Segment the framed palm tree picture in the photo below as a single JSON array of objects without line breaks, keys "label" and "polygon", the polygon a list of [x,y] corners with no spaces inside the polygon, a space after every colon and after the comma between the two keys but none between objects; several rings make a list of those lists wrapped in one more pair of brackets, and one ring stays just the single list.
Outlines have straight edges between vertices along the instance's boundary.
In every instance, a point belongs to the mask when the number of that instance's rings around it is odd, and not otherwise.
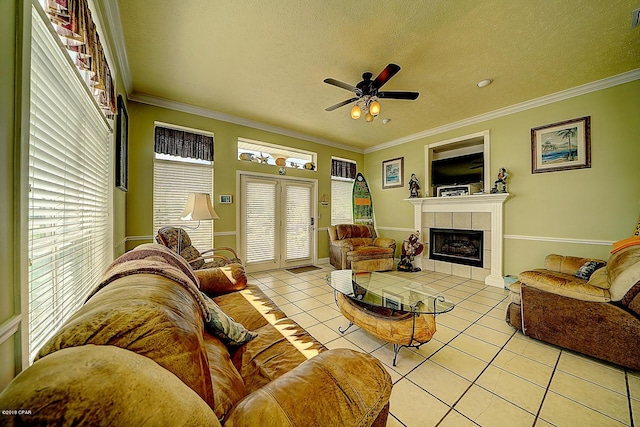
[{"label": "framed palm tree picture", "polygon": [[540,173],[585,168],[591,168],[590,123],[590,116],[579,118],[532,128],[531,133],[532,173]]}]

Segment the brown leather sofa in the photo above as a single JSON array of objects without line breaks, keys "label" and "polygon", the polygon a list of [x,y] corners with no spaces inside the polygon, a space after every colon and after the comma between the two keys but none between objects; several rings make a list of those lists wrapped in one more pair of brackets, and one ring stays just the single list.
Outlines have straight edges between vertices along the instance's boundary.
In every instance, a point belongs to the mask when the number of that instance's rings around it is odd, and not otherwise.
[{"label": "brown leather sofa", "polygon": [[[256,286],[247,285],[242,266],[235,264],[198,277],[185,261],[160,244],[141,245],[113,262],[103,281],[84,304],[42,348],[33,364],[17,376],[0,395],[0,410],[17,410],[2,417],[2,425],[183,426],[312,426],[385,426],[388,414],[388,403],[392,385],[389,374],[378,360],[366,354],[346,349],[328,350],[290,319]],[[211,295],[222,310],[257,336],[241,347],[226,344],[204,327],[210,320],[209,305],[199,290]]]},{"label": "brown leather sofa", "polygon": [[510,302],[506,314],[507,323],[533,338],[633,369],[640,370],[640,245],[625,248],[612,254],[605,266],[597,269],[591,273],[592,269],[604,265],[604,261],[592,259],[557,255],[548,255],[545,260],[545,268],[522,272],[515,283],[510,286]]},{"label": "brown leather sofa", "polygon": [[371,225],[339,224],[328,228],[330,243],[330,262],[336,269],[352,269],[356,271],[385,271],[392,270],[394,266],[394,255],[397,242],[393,239],[377,237],[375,230]]}]

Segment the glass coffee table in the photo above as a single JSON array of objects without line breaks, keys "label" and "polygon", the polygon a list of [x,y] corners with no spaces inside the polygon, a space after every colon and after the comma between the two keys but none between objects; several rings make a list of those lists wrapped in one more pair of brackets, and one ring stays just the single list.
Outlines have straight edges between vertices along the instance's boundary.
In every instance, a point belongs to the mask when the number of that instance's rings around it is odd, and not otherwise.
[{"label": "glass coffee table", "polygon": [[338,328],[339,332],[344,333],[354,324],[389,343],[393,343],[394,349],[393,367],[395,366],[398,353],[401,347],[419,347],[431,339],[436,330],[435,316],[452,310],[456,305],[447,299],[443,294],[425,285],[410,279],[387,273],[369,272],[355,272],[351,270],[336,270],[327,274],[326,281],[333,288],[336,302],[342,313],[350,322],[346,329]]}]

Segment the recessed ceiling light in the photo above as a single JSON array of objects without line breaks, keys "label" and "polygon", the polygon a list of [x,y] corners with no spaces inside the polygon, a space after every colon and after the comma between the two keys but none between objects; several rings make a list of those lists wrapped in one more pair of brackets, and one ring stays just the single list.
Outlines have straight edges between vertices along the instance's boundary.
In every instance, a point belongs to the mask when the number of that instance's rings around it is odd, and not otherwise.
[{"label": "recessed ceiling light", "polygon": [[477,84],[478,87],[481,88],[485,87],[491,84],[494,81],[491,79],[486,79],[479,81]]}]

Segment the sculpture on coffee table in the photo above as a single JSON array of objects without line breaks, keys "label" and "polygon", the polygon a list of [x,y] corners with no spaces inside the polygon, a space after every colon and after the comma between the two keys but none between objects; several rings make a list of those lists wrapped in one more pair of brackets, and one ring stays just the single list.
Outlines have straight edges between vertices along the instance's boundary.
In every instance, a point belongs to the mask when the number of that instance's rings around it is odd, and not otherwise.
[{"label": "sculpture on coffee table", "polygon": [[414,232],[416,233],[411,233],[408,239],[403,241],[402,250],[401,260],[398,264],[397,269],[398,271],[415,272],[420,271],[420,268],[414,267],[413,263],[415,256],[419,255],[423,252],[424,248],[424,244],[419,241],[419,232]]}]

